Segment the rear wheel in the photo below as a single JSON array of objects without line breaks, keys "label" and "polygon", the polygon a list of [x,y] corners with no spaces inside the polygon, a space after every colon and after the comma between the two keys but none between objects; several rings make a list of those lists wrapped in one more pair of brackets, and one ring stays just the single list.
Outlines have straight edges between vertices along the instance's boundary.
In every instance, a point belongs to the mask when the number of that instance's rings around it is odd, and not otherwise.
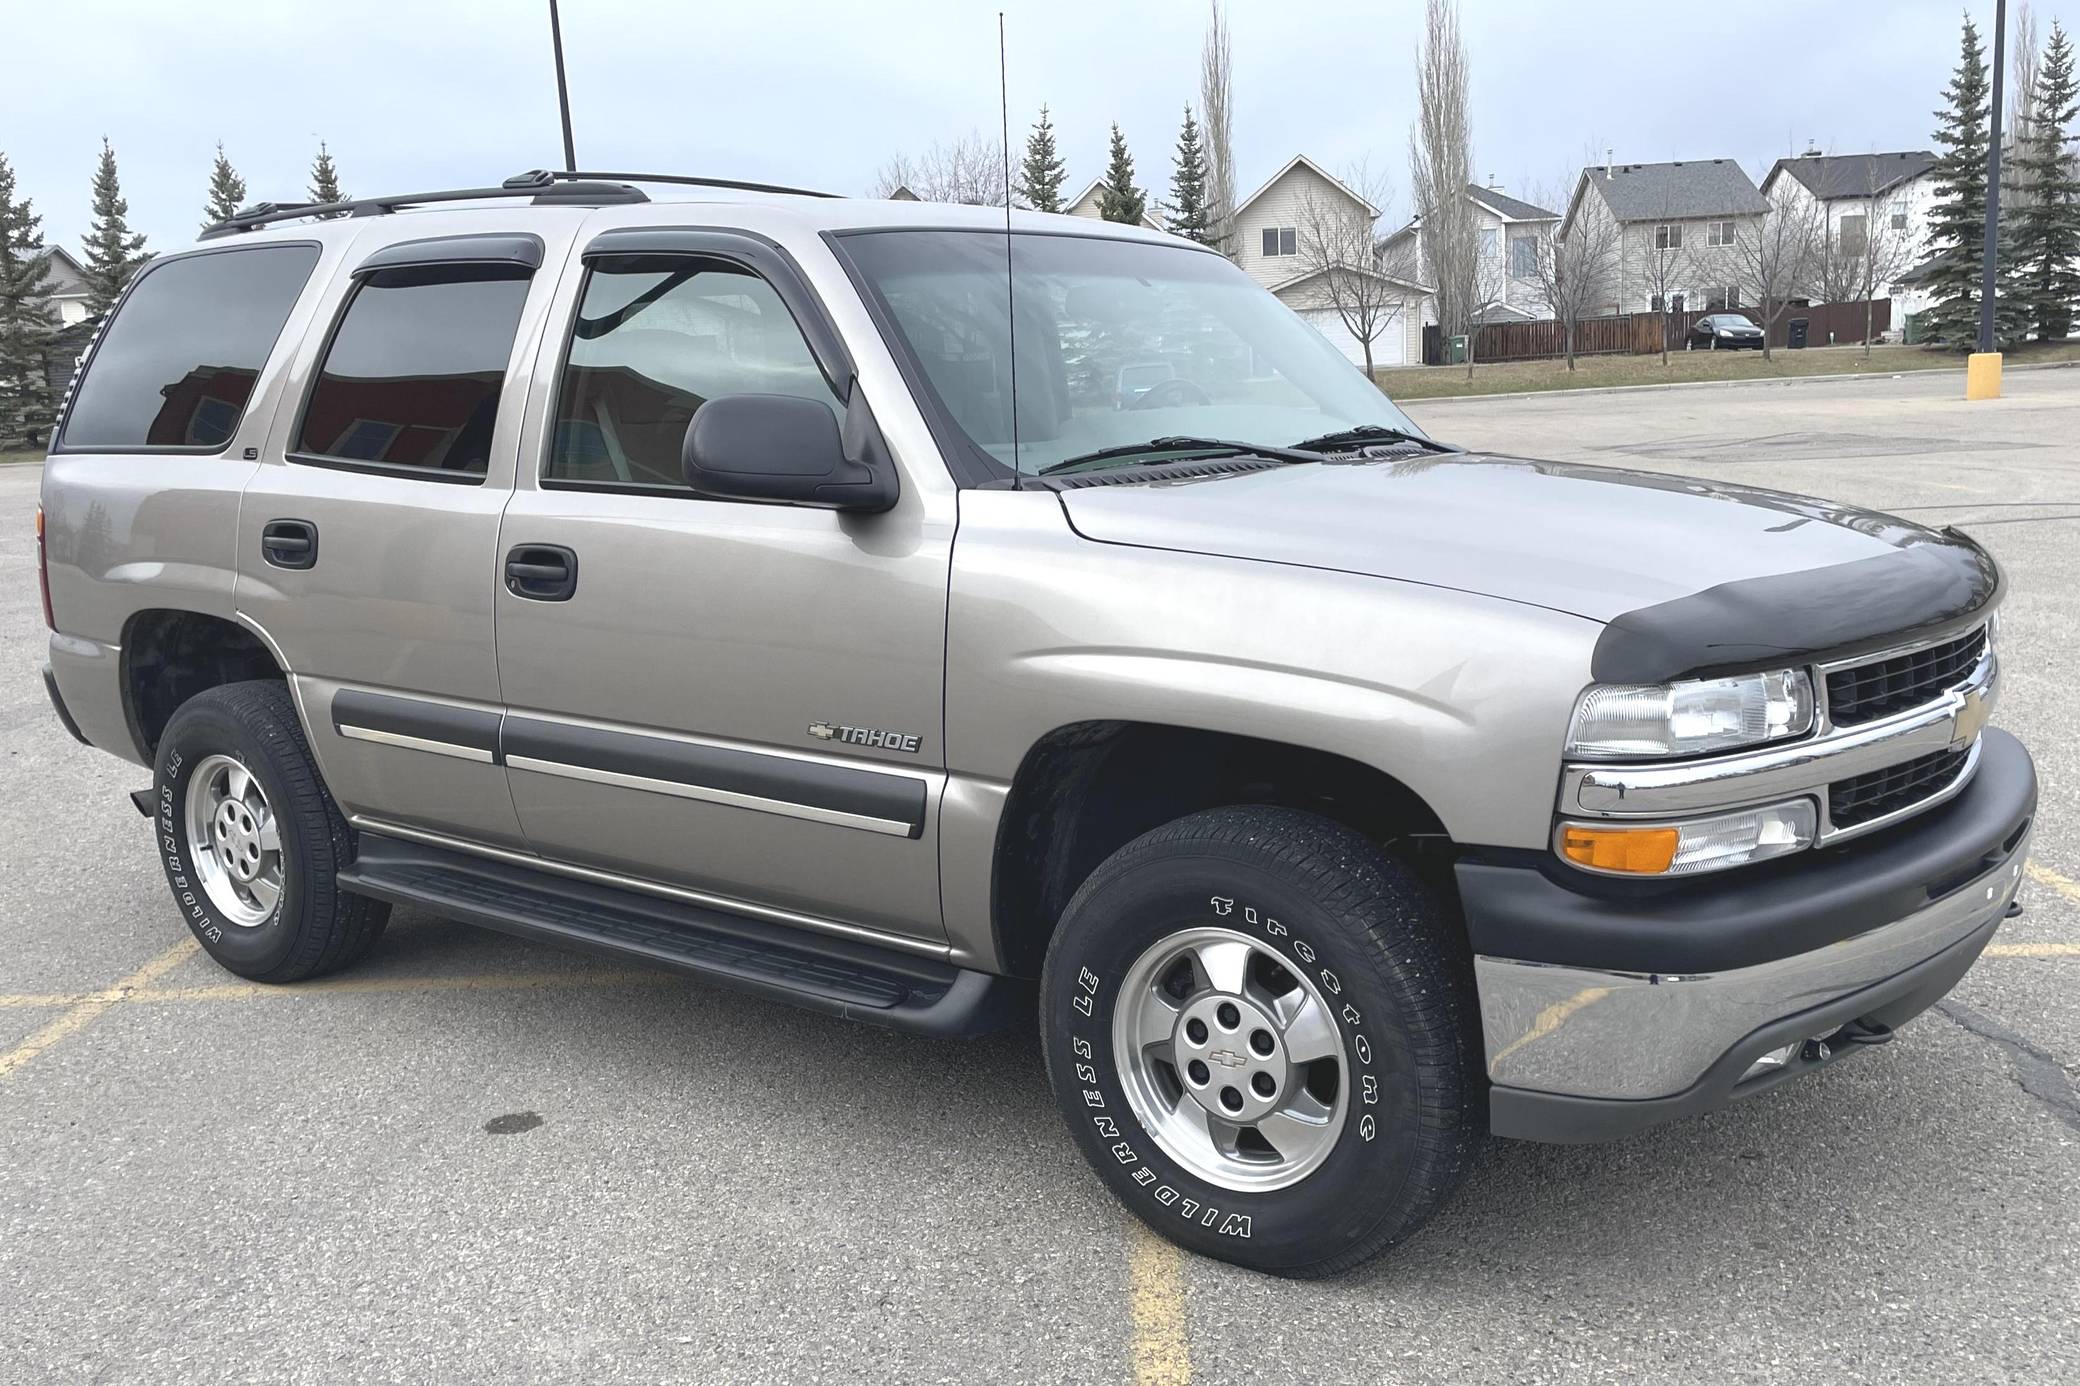
[{"label": "rear wheel", "polygon": [[1266,1271],[1301,1278],[1335,1273],[1369,1260],[1417,1230],[1464,1176],[1480,1133],[1480,1070],[1464,941],[1449,915],[1408,868],[1356,833],[1310,813],[1240,806],[1195,814],[1142,836],[1102,865],[1072,900],[1051,949],[1042,984],[1044,1053],[1058,1102],[1086,1156],[1119,1197],[1154,1230],[1192,1250]]},{"label": "rear wheel", "polygon": [[187,924],[205,951],[230,971],[255,980],[286,983],[344,967],[367,953],[387,920],[388,905],[340,890],[335,873],[352,859],[352,835],[318,775],[287,689],[272,680],[223,685],[196,695],[177,709],[159,743],[154,792],[161,863]]}]

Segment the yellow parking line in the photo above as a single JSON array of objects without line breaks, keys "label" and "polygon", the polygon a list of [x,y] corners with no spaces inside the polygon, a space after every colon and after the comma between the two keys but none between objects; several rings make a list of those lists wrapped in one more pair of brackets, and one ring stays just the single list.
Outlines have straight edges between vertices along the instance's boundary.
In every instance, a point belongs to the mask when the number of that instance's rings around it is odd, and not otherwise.
[{"label": "yellow parking line", "polygon": [[2073,880],[2035,861],[2029,861],[2026,866],[2026,873],[2033,880],[2074,902],[2080,903],[2080,883]]},{"label": "yellow parking line", "polygon": [[0,1079],[5,1079],[58,1042],[90,1025],[111,1007],[127,999],[132,992],[145,987],[198,952],[198,946],[192,937],[184,937],[180,942],[106,990],[81,997],[65,1011],[0,1056]]},{"label": "yellow parking line", "polygon": [[1136,1386],[1183,1386],[1191,1380],[1191,1362],[1185,1327],[1185,1293],[1182,1272],[1183,1252],[1135,1220],[1128,1227],[1128,1292],[1133,1331],[1130,1347],[1130,1366]]},{"label": "yellow parking line", "polygon": [[1992,944],[1984,950],[1984,956],[1997,958],[2012,957],[2080,957],[2080,943],[2019,943],[2015,944]]}]

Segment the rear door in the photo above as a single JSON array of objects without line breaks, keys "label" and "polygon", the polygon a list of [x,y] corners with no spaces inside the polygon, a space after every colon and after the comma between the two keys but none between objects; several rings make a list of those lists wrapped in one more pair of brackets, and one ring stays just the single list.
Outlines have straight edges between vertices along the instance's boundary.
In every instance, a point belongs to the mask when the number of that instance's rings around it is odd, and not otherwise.
[{"label": "rear door", "polygon": [[555,277],[541,267],[562,249],[532,230],[376,241],[348,260],[292,368],[286,396],[240,510],[239,613],[267,636],[293,675],[316,757],[340,806],[355,820],[515,847],[524,841],[496,755],[500,705],[491,608],[500,519],[511,491],[528,365]]},{"label": "rear door", "polygon": [[604,233],[585,249],[585,274],[571,289],[567,341],[545,345],[539,408],[542,438],[505,518],[506,575],[497,595],[499,673],[509,713],[503,736],[512,793],[531,846],[551,858],[700,894],[794,921],[940,939],[935,820],[944,768],[939,741],[947,580],[953,529],[953,493],[905,480],[897,507],[880,515],[698,499],[681,480],[681,444],[694,410],[716,395],[764,392],[817,400],[843,418],[859,386],[849,354],[794,258],[766,240],[731,232],[635,228]]}]

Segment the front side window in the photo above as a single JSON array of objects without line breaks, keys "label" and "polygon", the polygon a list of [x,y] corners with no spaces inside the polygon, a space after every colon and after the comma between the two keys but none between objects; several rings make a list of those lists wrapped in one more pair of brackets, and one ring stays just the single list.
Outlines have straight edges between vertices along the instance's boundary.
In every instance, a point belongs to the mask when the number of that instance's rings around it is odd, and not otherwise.
[{"label": "front side window", "polygon": [[1683,227],[1679,224],[1662,224],[1656,226],[1654,246],[1658,250],[1674,250],[1681,249],[1683,244]]},{"label": "front side window", "polygon": [[370,273],[355,289],[328,347],[300,423],[293,451],[305,459],[406,469],[456,478],[482,478],[486,472],[504,379],[530,282],[527,270],[498,266],[410,266]]},{"label": "front side window", "polygon": [[1293,256],[1297,254],[1297,229],[1293,227],[1266,227],[1262,233],[1262,254],[1266,257],[1278,257]]},{"label": "front side window", "polygon": [[61,437],[61,447],[102,450],[161,449],[216,451],[230,443],[266,360],[319,258],[317,246],[286,244],[182,256],[147,266],[103,334],[68,409]]},{"label": "front side window", "polygon": [[[1026,473],[1099,449],[1185,435],[1284,445],[1364,423],[1413,432],[1414,426],[1339,350],[1225,257],[1188,248],[1087,236],[1019,234],[1007,239],[1001,232],[889,231],[845,235],[839,241],[915,368],[923,392],[953,428],[983,478]],[[1397,315],[1381,326],[1382,335],[1405,330]]]},{"label": "front side window", "polygon": [[686,489],[681,464],[683,440],[695,411],[709,398],[735,394],[780,394],[815,400],[841,416],[844,410],[784,302],[766,279],[730,263],[705,259],[627,256],[600,260],[589,271],[560,384],[543,479],[550,484]]}]

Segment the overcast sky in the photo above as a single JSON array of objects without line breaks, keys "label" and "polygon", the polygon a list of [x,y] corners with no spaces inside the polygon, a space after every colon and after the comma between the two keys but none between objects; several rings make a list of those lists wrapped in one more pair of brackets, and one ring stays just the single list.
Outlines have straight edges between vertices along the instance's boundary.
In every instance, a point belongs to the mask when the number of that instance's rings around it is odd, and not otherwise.
[{"label": "overcast sky", "polygon": [[[164,250],[193,240],[215,143],[221,139],[256,199],[301,199],[319,139],[328,141],[350,194],[483,184],[561,159],[544,0],[217,0],[205,6],[150,0],[78,0],[36,7],[48,22],[23,23],[30,0],[0,0],[16,17],[0,26],[36,51],[0,75],[0,142],[52,238],[76,249],[89,217],[89,181],[102,135],[113,141],[134,226]],[[863,193],[888,155],[998,123],[995,11],[1007,9],[1013,146],[1047,101],[1075,190],[1101,171],[1109,121],[1122,124],[1144,184],[1164,196],[1183,103],[1195,100],[1205,0],[946,0],[705,3],[682,0],[562,0],[580,167],[705,173]],[[1759,180],[1773,158],[1815,141],[1834,152],[1928,148],[1934,110],[1959,46],[1956,0],[1739,0],[1707,6],[1658,0],[1463,0],[1473,82],[1476,166],[1517,195],[1553,186],[1579,169],[1584,151],[1614,147],[1619,161],[1735,157]],[[1238,184],[1245,193],[1300,151],[1340,174],[1361,158],[1391,179],[1393,213],[1403,213],[1418,0],[1231,2]],[[1970,4],[1990,42],[1992,0]],[[2040,25],[2060,8],[2039,3]]]}]

